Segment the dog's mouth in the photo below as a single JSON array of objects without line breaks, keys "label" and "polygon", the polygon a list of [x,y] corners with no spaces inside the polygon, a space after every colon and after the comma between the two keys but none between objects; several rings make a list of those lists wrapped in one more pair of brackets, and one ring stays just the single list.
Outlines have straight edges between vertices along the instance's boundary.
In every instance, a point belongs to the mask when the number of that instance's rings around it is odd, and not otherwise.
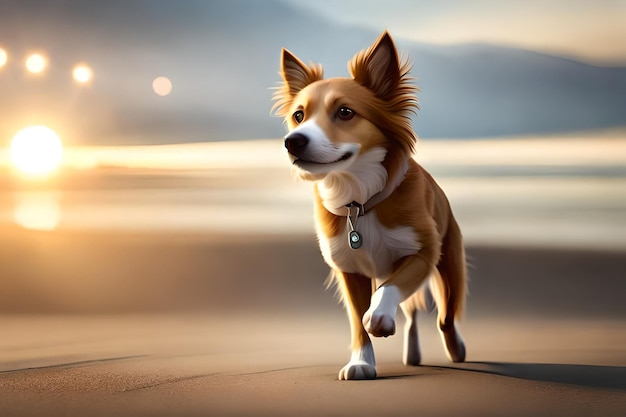
[{"label": "dog's mouth", "polygon": [[354,152],[349,151],[345,153],[338,159],[330,162],[320,162],[308,160],[302,158],[298,158],[293,161],[293,164],[300,167],[303,165],[307,165],[311,164],[316,165],[330,165],[345,161],[350,159],[354,154]]},{"label": "dog's mouth", "polygon": [[331,160],[316,160],[307,156],[296,156],[289,154],[293,166],[297,167],[300,172],[300,177],[307,179],[319,179],[333,171],[340,171],[348,169],[357,158],[359,154],[360,145],[356,144],[350,144],[348,145],[344,145],[343,154],[342,152],[338,158],[328,158]]}]

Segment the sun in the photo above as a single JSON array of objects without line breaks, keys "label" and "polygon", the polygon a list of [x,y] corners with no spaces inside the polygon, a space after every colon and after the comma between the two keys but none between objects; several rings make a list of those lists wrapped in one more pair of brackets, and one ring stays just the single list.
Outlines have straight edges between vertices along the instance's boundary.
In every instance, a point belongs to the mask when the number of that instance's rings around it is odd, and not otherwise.
[{"label": "sun", "polygon": [[45,126],[31,126],[21,130],[13,137],[10,148],[10,154],[12,163],[19,172],[28,177],[37,178],[47,177],[54,173],[59,167],[62,161],[63,155],[63,146],[60,138],[53,130]]}]

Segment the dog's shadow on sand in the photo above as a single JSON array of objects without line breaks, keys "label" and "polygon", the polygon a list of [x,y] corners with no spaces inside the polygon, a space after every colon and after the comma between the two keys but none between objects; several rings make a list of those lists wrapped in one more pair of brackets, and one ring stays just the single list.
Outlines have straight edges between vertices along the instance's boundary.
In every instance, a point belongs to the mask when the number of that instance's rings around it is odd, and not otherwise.
[{"label": "dog's shadow on sand", "polygon": [[519,363],[495,362],[468,362],[463,364],[448,366],[440,366],[434,368],[449,369],[482,373],[536,381],[550,382],[594,388],[619,390],[626,391],[626,367],[618,366],[608,366],[565,364]]}]

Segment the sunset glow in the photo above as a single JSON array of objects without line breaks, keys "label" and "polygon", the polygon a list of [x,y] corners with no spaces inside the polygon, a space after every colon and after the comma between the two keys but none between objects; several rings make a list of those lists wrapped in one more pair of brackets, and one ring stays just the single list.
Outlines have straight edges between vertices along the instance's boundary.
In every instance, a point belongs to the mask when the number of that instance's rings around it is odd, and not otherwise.
[{"label": "sunset glow", "polygon": [[28,177],[39,178],[48,176],[55,172],[60,166],[63,156],[63,148],[61,140],[55,132],[46,126],[32,126],[19,131],[13,138],[10,149],[11,162],[20,173]]},{"label": "sunset glow", "polygon": [[26,229],[32,230],[49,231],[55,230],[60,221],[61,215],[61,211],[58,200],[58,196],[53,192],[27,192],[16,195],[16,204],[13,213],[13,219],[14,223]]}]

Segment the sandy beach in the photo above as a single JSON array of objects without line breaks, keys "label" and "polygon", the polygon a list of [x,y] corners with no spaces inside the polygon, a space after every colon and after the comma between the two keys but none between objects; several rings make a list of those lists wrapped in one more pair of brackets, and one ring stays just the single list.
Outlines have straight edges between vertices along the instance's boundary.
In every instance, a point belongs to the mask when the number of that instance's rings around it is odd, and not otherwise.
[{"label": "sandy beach", "polygon": [[2,416],[93,416],[310,415],[470,416],[622,416],[626,411],[626,335],[623,331],[626,317],[622,296],[626,257],[619,251],[575,250],[474,246],[467,248],[472,266],[468,310],[461,327],[468,345],[468,363],[448,364],[436,334],[433,314],[421,315],[422,367],[401,366],[401,335],[375,341],[380,377],[377,381],[341,382],[335,376],[348,357],[348,324],[331,290],[323,289],[327,269],[321,260],[313,235],[233,235],[79,232],[38,233],[7,226],[1,232],[0,279],[0,408]]}]

